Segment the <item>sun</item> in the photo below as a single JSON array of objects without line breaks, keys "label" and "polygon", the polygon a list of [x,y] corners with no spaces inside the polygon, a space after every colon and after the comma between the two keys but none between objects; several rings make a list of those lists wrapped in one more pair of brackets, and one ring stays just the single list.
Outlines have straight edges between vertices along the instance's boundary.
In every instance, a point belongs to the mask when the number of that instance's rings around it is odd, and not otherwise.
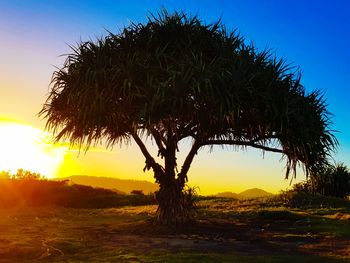
[{"label": "sun", "polygon": [[39,173],[47,178],[51,178],[55,176],[56,172],[63,161],[68,148],[61,145],[56,145],[51,142],[51,135],[31,126],[9,121],[0,121],[0,171],[9,171],[14,174],[19,168]]}]

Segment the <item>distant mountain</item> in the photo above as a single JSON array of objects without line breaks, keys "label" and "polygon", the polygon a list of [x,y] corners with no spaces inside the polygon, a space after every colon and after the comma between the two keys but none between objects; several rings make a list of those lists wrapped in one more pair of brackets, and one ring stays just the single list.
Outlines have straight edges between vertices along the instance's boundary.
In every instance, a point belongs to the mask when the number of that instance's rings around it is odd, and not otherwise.
[{"label": "distant mountain", "polygon": [[226,198],[241,199],[241,196],[239,194],[231,192],[221,192],[223,193],[219,193],[215,195],[217,197]]},{"label": "distant mountain", "polygon": [[213,196],[225,198],[242,199],[256,198],[261,197],[266,197],[274,195],[261,189],[257,188],[253,188],[244,191],[238,194],[233,192],[224,192],[216,194]]},{"label": "distant mountain", "polygon": [[265,191],[261,189],[257,188],[253,188],[244,191],[238,194],[242,197],[245,198],[249,198],[266,197],[271,196],[274,194]]},{"label": "distant mountain", "polygon": [[52,180],[59,181],[68,180],[75,184],[85,185],[95,187],[101,188],[110,189],[118,193],[129,194],[133,190],[141,190],[144,194],[148,194],[154,192],[158,189],[158,185],[147,181],[137,180],[122,179],[107,177],[88,176],[84,175],[74,175],[69,177],[61,178],[56,178]]}]

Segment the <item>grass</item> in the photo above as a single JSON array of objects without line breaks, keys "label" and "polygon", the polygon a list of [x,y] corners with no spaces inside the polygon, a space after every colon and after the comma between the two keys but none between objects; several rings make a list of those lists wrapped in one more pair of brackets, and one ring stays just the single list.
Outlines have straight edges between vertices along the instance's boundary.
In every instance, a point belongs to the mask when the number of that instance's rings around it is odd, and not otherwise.
[{"label": "grass", "polygon": [[0,262],[199,262],[318,262],[350,262],[350,212],[349,207],[336,205],[319,207],[319,203],[307,207],[284,205],[282,200],[274,199],[231,200],[215,199],[202,199],[198,204],[199,209],[196,223],[182,228],[162,228],[153,225],[151,221],[156,210],[155,205],[139,206],[128,206],[119,208],[82,209],[55,207],[16,207],[0,209]]},{"label": "grass", "polygon": [[[194,263],[198,262],[205,263],[219,262],[236,263],[246,262],[247,263],[276,263],[289,262],[312,263],[336,263],[345,262],[342,260],[334,259],[325,257],[313,256],[272,256],[268,258],[265,256],[259,256],[255,255],[249,256],[244,256],[233,254],[223,254],[192,252],[188,252],[184,251],[176,253],[167,253],[166,251],[162,251],[145,254],[141,254],[123,250],[118,250],[117,252],[105,253],[103,255],[99,254],[88,258],[93,262],[156,262],[161,263],[168,262],[179,263],[183,262]],[[73,259],[79,261],[79,260],[84,261],[84,256]]]}]

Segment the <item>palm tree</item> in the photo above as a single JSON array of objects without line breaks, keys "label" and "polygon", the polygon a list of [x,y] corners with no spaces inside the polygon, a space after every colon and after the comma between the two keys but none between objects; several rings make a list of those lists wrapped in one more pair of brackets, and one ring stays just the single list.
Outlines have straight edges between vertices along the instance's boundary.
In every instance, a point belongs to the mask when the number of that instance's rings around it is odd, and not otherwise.
[{"label": "palm tree", "polygon": [[[159,204],[157,215],[158,222],[166,224],[181,224],[191,219],[190,203],[184,193],[188,172],[192,162],[199,149],[206,146],[229,145],[236,149],[251,147],[266,151],[281,153],[286,159],[286,176],[295,171],[298,164],[303,166],[307,174],[326,162],[337,141],[329,129],[330,121],[324,98],[316,91],[307,94],[300,82],[300,74],[277,59],[268,51],[259,51],[252,45],[245,44],[243,38],[235,32],[228,32],[220,22],[208,25],[195,16],[190,16],[180,12],[170,14],[164,10],[158,14],[150,16],[146,24],[133,24],[125,28],[118,34],[109,33],[105,38],[80,43],[67,58],[63,67],[53,74],[51,91],[41,112],[47,119],[47,128],[54,132],[56,140],[69,139],[71,143],[86,147],[105,137],[109,145],[136,142],[145,158],[145,170],[153,169],[156,182],[161,186],[156,198]],[[192,139],[192,147],[179,170],[176,157],[179,142],[187,138]],[[158,163],[151,155],[143,141],[147,136],[154,139],[164,163]]]}]

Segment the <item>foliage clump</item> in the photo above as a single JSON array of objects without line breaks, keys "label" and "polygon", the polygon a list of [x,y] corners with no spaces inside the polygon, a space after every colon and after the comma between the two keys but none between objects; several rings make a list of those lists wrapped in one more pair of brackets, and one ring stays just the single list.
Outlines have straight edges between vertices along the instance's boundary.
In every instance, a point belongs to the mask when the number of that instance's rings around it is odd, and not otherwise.
[{"label": "foliage clump", "polygon": [[297,208],[308,209],[331,208],[350,208],[350,202],[341,198],[338,198],[330,196],[326,196],[319,194],[311,194],[313,193],[303,191],[299,192],[291,190],[289,191],[284,191],[278,195],[275,196],[269,199],[268,203],[272,206],[283,206]]},{"label": "foliage clump", "polygon": [[39,173],[35,172],[34,172],[20,168],[21,169],[18,169],[16,173],[12,173],[9,171],[1,171],[0,174],[0,178],[3,179],[8,179],[27,180],[37,180],[46,178]]},{"label": "foliage clump", "polygon": [[313,173],[310,177],[306,182],[299,183],[294,186],[292,190],[299,192],[306,192],[314,194],[319,194],[329,196],[348,199],[350,195],[350,172],[348,168],[343,164],[336,164],[334,165],[329,165],[320,169],[317,173]]}]

